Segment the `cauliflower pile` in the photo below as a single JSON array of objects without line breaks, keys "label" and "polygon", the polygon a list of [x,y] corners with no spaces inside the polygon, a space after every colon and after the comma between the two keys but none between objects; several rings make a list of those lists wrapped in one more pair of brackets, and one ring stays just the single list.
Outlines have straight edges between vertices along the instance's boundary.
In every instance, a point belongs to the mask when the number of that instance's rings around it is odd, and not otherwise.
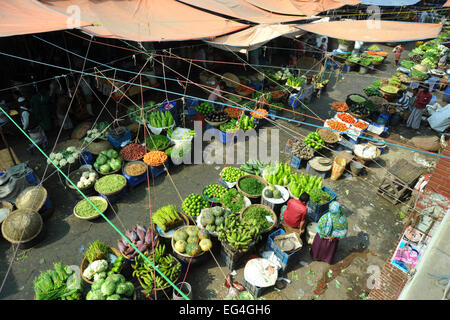
[{"label": "cauliflower pile", "polygon": [[80,179],[77,183],[77,187],[80,188],[80,189],[89,187],[93,185],[98,177],[98,175],[96,172],[92,171],[85,171],[80,178]]},{"label": "cauliflower pile", "polygon": [[67,165],[67,164],[71,165],[75,163],[78,158],[80,157],[81,151],[76,148],[72,146],[70,146],[61,152],[57,153],[53,153],[52,151],[49,156],[50,160],[47,160],[47,163],[50,164],[52,160],[55,165],[59,167],[63,167]]}]

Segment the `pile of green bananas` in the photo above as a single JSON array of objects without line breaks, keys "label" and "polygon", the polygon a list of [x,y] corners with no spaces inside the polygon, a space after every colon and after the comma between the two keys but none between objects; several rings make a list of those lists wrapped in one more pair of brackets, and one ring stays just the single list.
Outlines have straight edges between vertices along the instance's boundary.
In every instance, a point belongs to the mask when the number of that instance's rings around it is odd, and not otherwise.
[{"label": "pile of green bananas", "polygon": [[[164,288],[170,284],[154,270],[152,266],[148,263],[139,255],[135,258],[135,264],[132,264],[133,271],[132,275],[140,279],[144,290],[148,295],[153,293],[155,285],[157,289]],[[178,278],[181,270],[181,264],[171,255],[165,255],[165,245],[158,245],[155,249],[154,255],[147,251],[145,254],[152,263],[157,266],[162,273],[173,282]]]},{"label": "pile of green bananas", "polygon": [[218,234],[218,238],[220,242],[228,243],[232,247],[234,251],[241,252],[245,252],[249,250],[249,246],[252,242],[256,242],[261,239],[260,228],[255,221],[250,220],[245,222],[241,221],[240,217],[233,213],[226,216],[223,224],[217,228]]}]

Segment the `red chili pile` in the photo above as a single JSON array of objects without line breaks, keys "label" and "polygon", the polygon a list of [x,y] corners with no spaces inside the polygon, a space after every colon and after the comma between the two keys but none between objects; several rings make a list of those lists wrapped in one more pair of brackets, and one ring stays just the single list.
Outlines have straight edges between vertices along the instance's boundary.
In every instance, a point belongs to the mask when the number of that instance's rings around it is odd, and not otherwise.
[{"label": "red chili pile", "polygon": [[124,160],[129,161],[133,161],[141,159],[145,154],[146,152],[146,147],[139,144],[134,143],[126,145],[122,150],[121,149],[120,155]]}]

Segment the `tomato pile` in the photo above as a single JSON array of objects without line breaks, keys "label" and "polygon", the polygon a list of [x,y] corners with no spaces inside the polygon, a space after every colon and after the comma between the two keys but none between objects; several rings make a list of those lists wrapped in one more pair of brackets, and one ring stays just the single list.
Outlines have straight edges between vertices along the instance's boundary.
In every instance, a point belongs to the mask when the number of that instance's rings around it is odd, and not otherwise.
[{"label": "tomato pile", "polygon": [[124,160],[129,161],[133,161],[141,159],[145,154],[146,150],[145,146],[139,145],[141,144],[132,143],[127,145],[120,151],[120,155]]},{"label": "tomato pile", "polygon": [[346,113],[341,113],[337,115],[338,118],[344,122],[351,124],[357,123],[356,122],[355,118],[350,115]]},{"label": "tomato pile", "polygon": [[367,128],[368,126],[368,124],[364,122],[360,121],[359,121],[355,124],[353,125],[358,128],[363,130]]},{"label": "tomato pile", "polygon": [[348,110],[349,109],[348,105],[344,102],[333,102],[332,104],[331,102],[332,109],[333,109],[339,112],[344,112]]},{"label": "tomato pile", "polygon": [[232,118],[239,118],[243,111],[243,110],[236,108],[230,107],[228,107],[224,109],[224,113],[225,112]]},{"label": "tomato pile", "polygon": [[344,124],[338,121],[333,120],[329,120],[331,121],[328,121],[328,126],[332,129],[339,131],[345,131],[347,130],[347,126]]},{"label": "tomato pile", "polygon": [[[268,111],[264,109],[256,109],[255,111],[257,112],[251,112],[250,114],[253,118],[258,119],[267,118],[268,114]],[[262,114],[263,113],[265,114]]]}]

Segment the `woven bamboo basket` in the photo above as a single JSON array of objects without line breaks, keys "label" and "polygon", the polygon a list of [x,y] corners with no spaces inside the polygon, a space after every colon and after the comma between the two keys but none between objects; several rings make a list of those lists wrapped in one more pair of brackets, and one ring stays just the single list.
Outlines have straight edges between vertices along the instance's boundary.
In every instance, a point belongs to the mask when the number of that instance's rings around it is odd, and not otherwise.
[{"label": "woven bamboo basket", "polygon": [[[201,261],[203,257],[207,251],[202,251],[200,248],[200,252],[199,254],[195,256],[191,256],[185,253],[181,253],[176,250],[175,248],[175,244],[176,242],[172,236],[171,243],[171,245],[173,252],[178,259],[184,262],[190,263],[188,262],[194,263],[199,261],[200,259]],[[187,226],[185,227],[179,229],[179,230],[183,230],[187,228]],[[198,246],[200,245],[198,244],[197,244]]]},{"label": "woven bamboo basket", "polygon": [[266,229],[262,232],[263,234],[268,233],[274,229],[278,224],[278,219],[276,213],[269,207],[265,205],[261,204],[252,204],[252,205],[244,209],[243,211],[240,215],[241,220],[245,222],[244,218],[243,218],[245,213],[249,208],[254,207],[258,207],[266,210],[271,213],[273,221],[272,226]]},{"label": "woven bamboo basket", "polygon": [[127,185],[127,181],[125,177],[123,175],[115,174],[117,176],[121,177],[122,180],[123,178],[124,184],[121,188],[116,191],[109,193],[103,193],[98,190],[97,185],[98,187],[98,182],[102,179],[106,178],[107,177],[103,177],[96,181],[95,186],[94,184],[95,191],[106,196],[111,196],[116,195],[122,192],[122,191]]},{"label": "woven bamboo basket", "polygon": [[246,175],[241,177],[237,180],[236,187],[238,191],[251,200],[254,200],[259,198],[263,194],[257,195],[255,195],[249,194],[243,191],[239,186],[240,181],[245,178],[253,178],[257,180],[266,186],[268,185],[264,178],[261,177],[256,175]]},{"label": "woven bamboo basket", "polygon": [[[88,217],[84,217],[77,215],[76,210],[76,209],[81,202],[86,201],[84,198],[83,200],[79,201],[74,208],[73,211],[74,216],[75,216],[80,219],[85,220],[93,220],[98,218],[99,216],[100,218],[100,213],[98,213],[95,215]],[[106,208],[101,212],[104,213],[108,208],[108,201],[102,197],[98,196],[92,196],[87,198],[91,201],[94,200],[99,200],[104,202],[105,204],[106,202]]]},{"label": "woven bamboo basket", "polygon": [[[86,278],[85,278],[83,274],[85,270],[88,266],[89,265],[89,261],[84,257],[81,263],[80,267],[80,271],[82,279],[86,282],[93,285],[94,281],[89,280]],[[109,253],[111,253],[115,255],[116,257],[120,257],[121,255],[120,251],[115,248],[111,247],[109,247]],[[119,270],[119,274],[123,267],[124,263]]]}]

